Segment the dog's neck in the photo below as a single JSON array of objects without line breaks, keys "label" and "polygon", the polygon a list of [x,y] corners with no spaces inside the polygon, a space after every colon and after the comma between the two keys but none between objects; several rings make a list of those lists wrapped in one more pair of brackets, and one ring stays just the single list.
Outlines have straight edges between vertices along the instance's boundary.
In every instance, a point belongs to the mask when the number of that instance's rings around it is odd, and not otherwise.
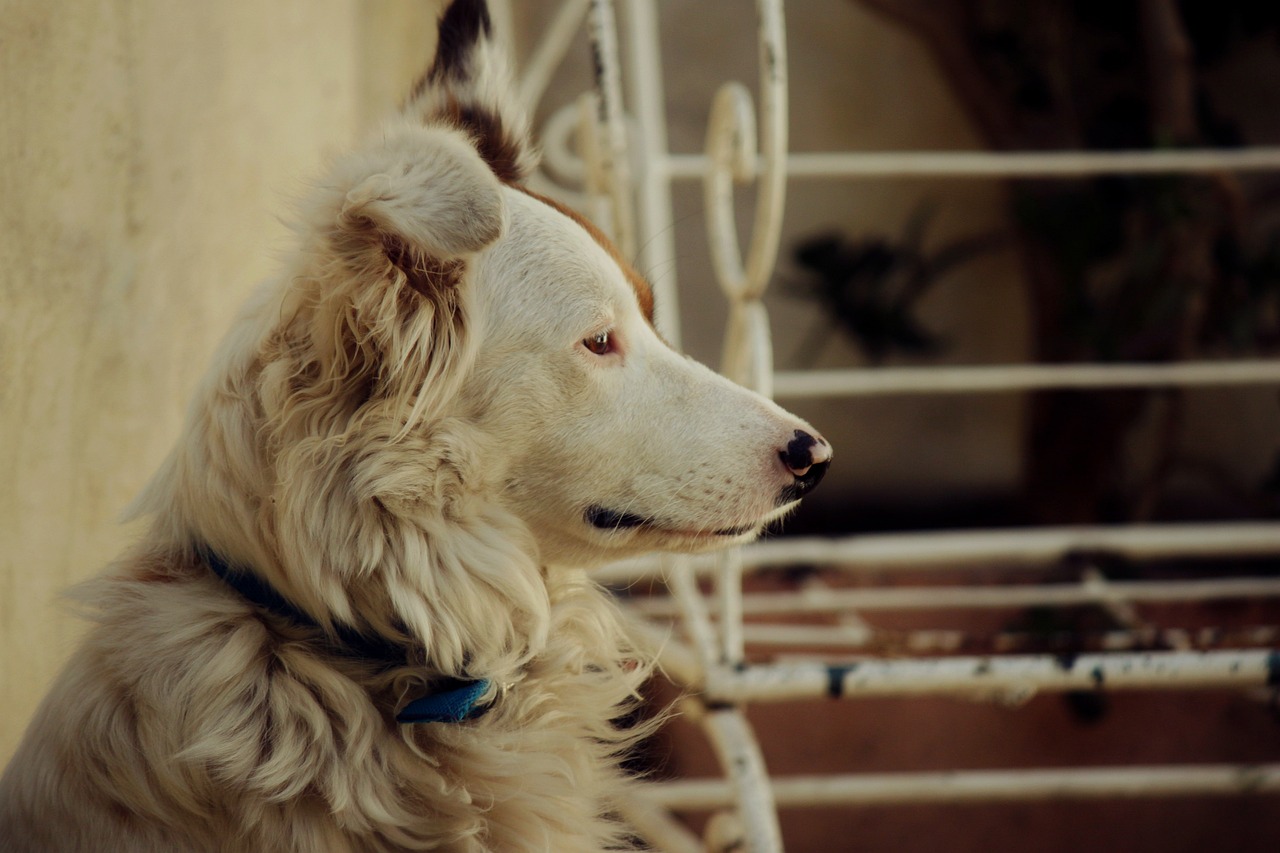
[{"label": "dog's neck", "polygon": [[[390,668],[406,666],[410,662],[410,649],[382,636],[369,636],[347,625],[337,624],[328,630],[252,570],[230,565],[221,555],[207,548],[201,548],[197,551],[205,565],[229,587],[250,603],[273,616],[314,632],[330,653],[374,663]],[[451,679],[437,685],[429,692],[413,699],[396,713],[396,721],[402,723],[459,722],[478,717],[488,711],[492,704],[492,686],[488,678],[470,681]]]}]

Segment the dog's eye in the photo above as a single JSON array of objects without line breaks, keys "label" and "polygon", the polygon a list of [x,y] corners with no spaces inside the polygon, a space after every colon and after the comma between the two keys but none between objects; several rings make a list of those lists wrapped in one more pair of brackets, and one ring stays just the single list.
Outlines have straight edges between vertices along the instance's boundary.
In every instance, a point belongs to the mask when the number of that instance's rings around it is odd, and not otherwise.
[{"label": "dog's eye", "polygon": [[613,351],[613,344],[609,332],[600,332],[584,339],[583,344],[591,353],[598,355],[605,355]]}]

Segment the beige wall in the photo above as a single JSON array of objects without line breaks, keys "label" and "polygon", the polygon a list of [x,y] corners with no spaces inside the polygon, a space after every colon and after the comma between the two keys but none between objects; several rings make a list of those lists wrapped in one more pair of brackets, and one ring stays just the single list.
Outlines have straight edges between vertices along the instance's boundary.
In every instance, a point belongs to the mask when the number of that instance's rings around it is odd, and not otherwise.
[{"label": "beige wall", "polygon": [[429,2],[326,0],[183,2],[156,0],[4,0],[0,8],[0,397],[0,764],[6,759],[79,629],[56,598],[61,590],[103,567],[132,533],[116,520],[171,445],[192,387],[233,311],[256,280],[272,270],[272,251],[285,245],[288,202],[326,153],[348,142],[369,118],[388,108],[431,52]]}]

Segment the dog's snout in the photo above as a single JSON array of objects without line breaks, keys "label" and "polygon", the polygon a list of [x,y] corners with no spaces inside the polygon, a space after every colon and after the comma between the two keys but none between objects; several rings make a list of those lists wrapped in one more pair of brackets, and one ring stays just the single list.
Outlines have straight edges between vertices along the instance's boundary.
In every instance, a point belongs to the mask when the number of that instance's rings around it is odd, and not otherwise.
[{"label": "dog's snout", "polygon": [[821,465],[825,466],[831,458],[831,449],[828,443],[823,439],[801,430],[795,430],[793,438],[779,454],[784,464],[793,475],[799,478],[807,475],[814,466]]},{"label": "dog's snout", "polygon": [[802,430],[796,430],[784,449],[779,451],[779,456],[783,464],[796,480],[785,490],[787,497],[793,500],[807,493],[817,486],[827,471],[832,457],[832,447],[820,436],[815,436]]}]

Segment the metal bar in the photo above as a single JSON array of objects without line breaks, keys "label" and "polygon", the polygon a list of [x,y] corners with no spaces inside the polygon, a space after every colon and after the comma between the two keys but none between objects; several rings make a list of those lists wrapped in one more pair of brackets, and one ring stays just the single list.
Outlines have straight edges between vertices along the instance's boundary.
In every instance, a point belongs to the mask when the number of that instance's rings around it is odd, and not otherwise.
[{"label": "metal bar", "polygon": [[669,562],[668,585],[683,617],[683,625],[692,644],[697,661],[704,670],[708,669],[719,661],[722,647],[706,608],[705,600],[698,589],[686,557],[668,557]]},{"label": "metal bar", "polygon": [[789,398],[988,393],[1070,388],[1086,389],[1258,385],[1280,385],[1280,359],[1244,359],[1225,361],[1188,361],[1164,364],[1123,363],[1109,364],[1028,364],[925,367],[889,367],[777,372],[773,378],[776,397]]},{"label": "metal bar", "polygon": [[[750,646],[793,647],[868,649],[878,654],[942,653],[959,651],[999,653],[1051,651],[1062,648],[1109,652],[1159,648],[1198,649],[1202,650],[1280,645],[1280,626],[1264,625],[1185,629],[1144,626],[1093,633],[1055,633],[1047,635],[1023,633],[978,634],[952,629],[929,629],[912,631],[872,630],[850,626],[752,622],[743,626],[744,641]],[[688,685],[695,678],[700,681],[700,674],[686,669],[691,678],[680,680]],[[663,647],[664,654],[672,651],[672,645]]]},{"label": "metal bar", "polygon": [[[797,537],[762,541],[742,547],[743,571],[756,571],[767,567],[807,565],[847,569],[852,571],[934,569],[968,570],[977,567],[1020,567],[1038,570],[1072,552],[1103,552],[1140,560],[1187,558],[1208,559],[1230,557],[1280,557],[1280,522],[1234,522],[1108,526],[1083,526],[916,532],[904,534],[868,534],[840,537]],[[661,562],[656,556],[617,562],[592,573],[601,583],[618,584],[662,576]],[[686,558],[696,574],[707,574],[714,570],[714,558],[707,555]]]},{"label": "metal bar", "polygon": [[771,780],[752,729],[740,710],[732,708],[708,710],[702,717],[701,722],[728,779],[727,787],[734,793],[731,802],[735,805],[744,833],[742,850],[746,853],[771,853],[782,850],[781,832],[771,787]]},{"label": "metal bar", "polygon": [[[784,808],[909,803],[1021,802],[1043,800],[1117,798],[1152,798],[1182,796],[1230,796],[1280,793],[1280,764],[1240,765],[1187,765],[902,773],[783,777],[774,779],[773,790],[777,805]],[[720,808],[731,802],[732,793],[726,782],[716,779],[693,779],[647,785],[642,795],[674,811],[689,812]]]},{"label": "metal bar", "polygon": [[[748,90],[739,83],[727,83],[718,90],[713,102],[706,135],[707,168],[704,181],[705,220],[713,271],[731,307],[723,347],[721,373],[765,396],[772,396],[773,362],[767,311],[761,301],[777,259],[786,191],[787,91],[785,27],[780,3],[775,0],[757,0],[759,35],[759,91],[761,106],[759,123]],[[754,179],[757,184],[755,215],[745,261],[738,240],[733,185]]]},{"label": "metal bar", "polygon": [[[717,279],[730,304],[729,326],[724,343],[723,370],[727,376],[768,397],[774,369],[766,309],[760,300],[769,283],[779,245],[786,187],[787,105],[786,44],[782,0],[757,0],[761,157],[756,156],[757,126],[749,95],[737,84],[727,84],[717,93],[707,131],[708,165],[704,186],[707,228]],[[768,772],[750,724],[741,709],[725,708],[706,712],[701,721],[735,792],[736,820],[730,822],[741,827],[741,845],[736,837],[717,839],[749,853],[780,853],[782,840]],[[719,587],[721,656],[719,666],[707,666],[706,673],[742,664],[743,652],[741,606],[741,555],[736,551],[720,557]],[[741,180],[748,167],[756,170],[758,179],[754,224],[744,264],[737,239],[731,188],[734,179]],[[707,621],[690,570],[685,571],[680,598],[686,617]]]},{"label": "metal bar", "polygon": [[680,346],[680,325],[676,266],[675,231],[672,225],[671,179],[667,169],[668,145],[661,57],[656,10],[653,0],[624,0],[621,8],[627,25],[624,30],[629,49],[627,55],[627,92],[635,120],[635,138],[639,144],[636,180],[638,267],[649,279],[656,293],[655,322],[658,329],[676,348]]},{"label": "metal bar", "polygon": [[640,617],[624,607],[622,612],[626,622],[627,632],[637,644],[639,650],[650,659],[656,660],[662,673],[674,682],[696,689],[701,687],[705,665],[698,655],[685,644],[674,639],[675,626],[658,624]]},{"label": "metal bar", "polygon": [[1151,689],[1239,689],[1264,686],[1280,686],[1280,652],[1272,650],[1235,650],[1231,651],[1082,654],[1078,656],[1024,655],[922,658],[893,660],[871,659],[850,664],[796,663],[750,666],[736,670],[718,669],[707,673],[706,702],[786,701],[798,699],[948,694],[990,697],[1017,704],[1040,692]]},{"label": "metal bar", "polygon": [[629,258],[635,256],[637,243],[632,195],[632,183],[627,134],[621,90],[620,59],[612,0],[590,0],[587,20],[592,47],[597,98],[595,119],[598,148],[593,154],[596,161],[594,171],[603,182],[611,203],[610,234],[624,255]]},{"label": "metal bar", "polygon": [[[670,815],[664,804],[650,797],[641,794],[620,799],[617,803],[617,808],[629,827],[635,830],[645,842],[663,853],[706,853],[706,848],[690,830]],[[644,792],[652,786],[645,786]]]},{"label": "metal bar", "polygon": [[861,627],[838,625],[776,624],[748,623],[743,626],[744,642],[751,645],[790,646],[845,646],[859,648],[865,647],[874,640],[874,632]]},{"label": "metal bar", "polygon": [[743,632],[743,602],[741,552],[735,548],[719,554],[720,571],[717,581],[716,594],[717,606],[714,611],[723,614],[718,624],[721,643],[721,664],[735,665],[745,658]]},{"label": "metal bar", "polygon": [[[1138,603],[1201,602],[1253,598],[1280,598],[1280,578],[1216,578],[1201,580],[1112,582],[1103,589],[1091,583],[1072,583],[968,587],[954,586],[849,589],[749,594],[734,604],[737,611],[730,617],[794,614],[834,613],[848,610],[991,609],[1043,606],[1060,607],[1109,604],[1118,599]],[[630,606],[637,612],[650,616],[671,616],[681,611],[676,602],[664,596],[634,599]],[[719,598],[704,598],[709,613],[718,614],[721,609]]]},{"label": "metal bar", "polygon": [[552,76],[565,57],[586,15],[590,0],[565,0],[555,12],[551,22],[547,26],[528,61],[521,72],[519,84],[519,98],[531,115],[544,94]]},{"label": "metal bar", "polygon": [[1082,573],[1081,582],[1085,587],[1097,595],[1095,603],[1102,608],[1117,625],[1132,630],[1137,630],[1148,627],[1134,606],[1133,601],[1125,597],[1122,590],[1118,590],[1112,581],[1096,566],[1090,565]]},{"label": "metal bar", "polygon": [[[1077,178],[1107,174],[1139,174],[1266,171],[1280,170],[1280,147],[1257,146],[1245,149],[1211,149],[1104,151],[989,152],[985,151],[939,151],[792,153],[787,157],[786,170],[790,177],[806,179],[839,177],[856,179],[918,177],[941,178],[992,178],[1015,177]],[[706,158],[699,155],[672,155],[667,167],[673,179],[700,180],[707,170]]]}]

